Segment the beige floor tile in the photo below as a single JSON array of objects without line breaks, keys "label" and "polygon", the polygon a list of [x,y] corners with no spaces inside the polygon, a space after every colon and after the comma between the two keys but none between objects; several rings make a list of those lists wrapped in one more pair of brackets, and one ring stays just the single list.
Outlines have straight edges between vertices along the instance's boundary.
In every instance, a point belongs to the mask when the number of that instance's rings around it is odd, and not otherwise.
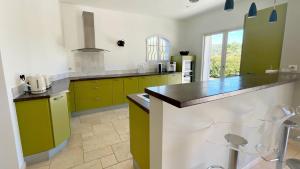
[{"label": "beige floor tile", "polygon": [[124,134],[129,133],[129,119],[123,119],[121,120],[117,120],[113,121],[113,125],[119,134]]},{"label": "beige floor tile", "polygon": [[118,163],[114,155],[113,154],[102,158],[101,157],[101,161],[103,168],[105,168],[109,167]]},{"label": "beige floor tile", "polygon": [[78,165],[83,163],[83,152],[82,148],[77,147],[75,148],[65,149],[61,152],[55,156],[54,157],[52,160],[51,158],[50,169],[67,169]]},{"label": "beige floor tile", "polygon": [[128,133],[123,133],[118,135],[120,135],[121,142],[122,141],[129,141],[130,139],[130,134]]},{"label": "beige floor tile", "polygon": [[100,160],[95,160],[93,161],[87,162],[73,168],[71,169],[101,169],[103,168]]},{"label": "beige floor tile", "polygon": [[122,162],[108,168],[106,169],[134,169],[133,166],[132,160],[128,160],[123,162]]},{"label": "beige floor tile", "polygon": [[68,143],[65,149],[69,149],[78,147],[82,147],[82,139],[80,134],[72,134],[69,139],[68,142]]},{"label": "beige floor tile", "polygon": [[119,143],[112,146],[113,148],[114,153],[116,157],[119,162],[127,160],[132,158],[132,156],[130,152],[130,145],[129,141],[127,141],[125,142]]},{"label": "beige floor tile", "polygon": [[115,120],[118,120],[118,114],[113,110],[105,112],[104,112],[100,114],[99,113],[100,117],[101,123],[110,123]]},{"label": "beige floor tile", "polygon": [[92,132],[92,125],[90,124],[81,124],[81,123],[73,127],[72,128],[72,134],[80,134],[85,133]]},{"label": "beige floor tile", "polygon": [[112,148],[109,146],[104,148],[93,150],[94,151],[85,152],[84,155],[84,161],[86,162],[91,161],[97,159],[99,159],[106,156],[113,154]]},{"label": "beige floor tile", "polygon": [[93,114],[92,114],[80,116],[80,122],[84,124],[85,123],[94,125],[96,124],[100,124],[101,122],[100,114],[102,113],[95,113]]},{"label": "beige floor tile", "polygon": [[35,167],[29,166],[25,168],[27,169],[49,169],[51,167],[48,165],[46,166]]},{"label": "beige floor tile", "polygon": [[80,125],[80,118],[78,117],[73,117],[71,120],[71,127],[73,128],[74,127],[78,127],[76,126]]},{"label": "beige floor tile", "polygon": [[97,149],[106,147],[117,143],[121,142],[121,140],[118,134],[116,133],[111,133],[111,134],[103,136],[95,136],[87,140],[83,141],[83,148],[85,152],[91,151]]},{"label": "beige floor tile", "polygon": [[93,126],[93,131],[94,135],[98,135],[105,136],[113,133],[117,133],[116,132],[112,124],[113,123],[106,123],[102,124],[98,124]]},{"label": "beige floor tile", "polygon": [[49,169],[50,161],[51,160],[46,160],[48,161],[44,161],[36,164],[30,165],[25,168],[29,169],[38,169],[47,168],[48,167]]}]

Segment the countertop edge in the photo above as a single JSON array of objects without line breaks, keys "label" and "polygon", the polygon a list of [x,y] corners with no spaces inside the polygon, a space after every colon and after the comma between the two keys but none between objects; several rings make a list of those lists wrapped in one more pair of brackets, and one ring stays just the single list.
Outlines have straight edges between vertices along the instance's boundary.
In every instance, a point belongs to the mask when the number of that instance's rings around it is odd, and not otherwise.
[{"label": "countertop edge", "polygon": [[292,79],[278,82],[267,84],[251,87],[233,91],[217,94],[209,96],[206,96],[202,98],[185,101],[180,101],[162,94],[151,90],[147,88],[145,90],[146,93],[157,98],[174,106],[178,108],[182,108],[192,106],[209,102],[226,98],[231,97],[242,94],[247,93],[253,92],[265,89],[276,86],[278,86],[289,83],[298,81],[299,80],[300,80],[299,78],[295,79]]},{"label": "countertop edge", "polygon": [[148,102],[146,104],[146,101],[145,101],[141,98],[138,97],[137,94],[131,94],[133,95],[128,95],[127,98],[134,103],[139,107],[149,114],[150,110],[150,107],[148,106],[150,106]]}]

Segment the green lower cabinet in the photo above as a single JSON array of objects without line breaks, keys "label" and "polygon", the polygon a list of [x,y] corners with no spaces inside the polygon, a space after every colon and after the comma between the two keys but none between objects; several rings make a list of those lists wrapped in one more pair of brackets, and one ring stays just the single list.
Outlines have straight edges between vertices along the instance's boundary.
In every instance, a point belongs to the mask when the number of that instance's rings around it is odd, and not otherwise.
[{"label": "green lower cabinet", "polygon": [[133,158],[138,164],[140,168],[141,169],[149,169],[150,167],[150,141],[149,130],[150,132],[149,125],[149,114],[132,102],[129,102],[129,106],[130,132],[130,148]]},{"label": "green lower cabinet", "polygon": [[69,86],[69,92],[67,93],[68,105],[68,109],[69,113],[75,112],[76,108],[75,107],[75,98],[74,87],[74,83],[71,82]]},{"label": "green lower cabinet", "polygon": [[168,84],[170,85],[174,84],[178,84],[182,83],[182,80],[181,73],[176,73],[168,75]]},{"label": "green lower cabinet", "polygon": [[113,84],[112,80],[108,79],[110,80],[97,80],[83,81],[75,82],[74,86],[75,94],[75,98],[76,112],[91,109],[104,107],[113,105],[113,100],[112,93],[113,89],[112,84]]},{"label": "green lower cabinet", "polygon": [[52,125],[54,138],[55,147],[59,145],[69,138],[71,133],[70,126],[70,117],[68,111],[68,107],[67,98],[66,94],[63,94],[50,98],[50,105],[52,121]]},{"label": "green lower cabinet", "polygon": [[127,102],[128,102],[127,95],[133,94],[135,93],[139,93],[139,82],[137,77],[133,77],[129,78],[125,78],[124,81],[124,92],[125,96],[124,97]]},{"label": "green lower cabinet", "polygon": [[52,132],[51,116],[49,100],[47,99],[41,99],[37,100],[34,100],[18,102],[16,104],[16,109],[18,120],[20,135],[23,151],[23,155],[26,156],[35,154],[46,151],[54,147],[53,130]]},{"label": "green lower cabinet", "polygon": [[113,79],[113,104],[116,105],[125,103],[124,88],[124,79]]},{"label": "green lower cabinet", "polygon": [[70,137],[70,115],[69,117],[67,98],[66,93],[55,96],[48,99],[42,99],[26,101],[16,102],[16,109],[18,120],[20,135],[23,151],[23,156],[28,156],[47,151],[61,144]]}]

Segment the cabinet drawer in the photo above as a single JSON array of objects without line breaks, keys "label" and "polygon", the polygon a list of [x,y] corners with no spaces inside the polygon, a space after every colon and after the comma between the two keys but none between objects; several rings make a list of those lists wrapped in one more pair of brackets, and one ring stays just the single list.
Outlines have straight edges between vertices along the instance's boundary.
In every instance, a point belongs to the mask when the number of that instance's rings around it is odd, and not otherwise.
[{"label": "cabinet drawer", "polygon": [[99,108],[107,106],[111,106],[113,103],[113,99],[112,95],[113,89],[113,80],[108,79],[110,80],[96,80],[88,81],[76,82],[75,85],[75,93],[76,111],[80,111],[90,109]]}]

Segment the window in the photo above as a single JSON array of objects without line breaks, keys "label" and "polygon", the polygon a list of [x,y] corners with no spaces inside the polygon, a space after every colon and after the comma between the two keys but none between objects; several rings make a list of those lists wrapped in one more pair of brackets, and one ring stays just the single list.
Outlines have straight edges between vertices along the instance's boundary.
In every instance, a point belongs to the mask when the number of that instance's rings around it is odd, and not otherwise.
[{"label": "window", "polygon": [[241,56],[243,37],[243,29],[238,29],[240,30],[235,30],[222,32],[205,36],[204,41],[205,45],[204,46],[203,61],[202,80],[206,80],[216,78],[232,76],[236,76],[240,74],[240,68]]},{"label": "window", "polygon": [[158,36],[152,36],[146,39],[146,49],[147,61],[155,61],[153,62],[160,61],[168,61],[170,56],[170,41],[165,38]]}]

